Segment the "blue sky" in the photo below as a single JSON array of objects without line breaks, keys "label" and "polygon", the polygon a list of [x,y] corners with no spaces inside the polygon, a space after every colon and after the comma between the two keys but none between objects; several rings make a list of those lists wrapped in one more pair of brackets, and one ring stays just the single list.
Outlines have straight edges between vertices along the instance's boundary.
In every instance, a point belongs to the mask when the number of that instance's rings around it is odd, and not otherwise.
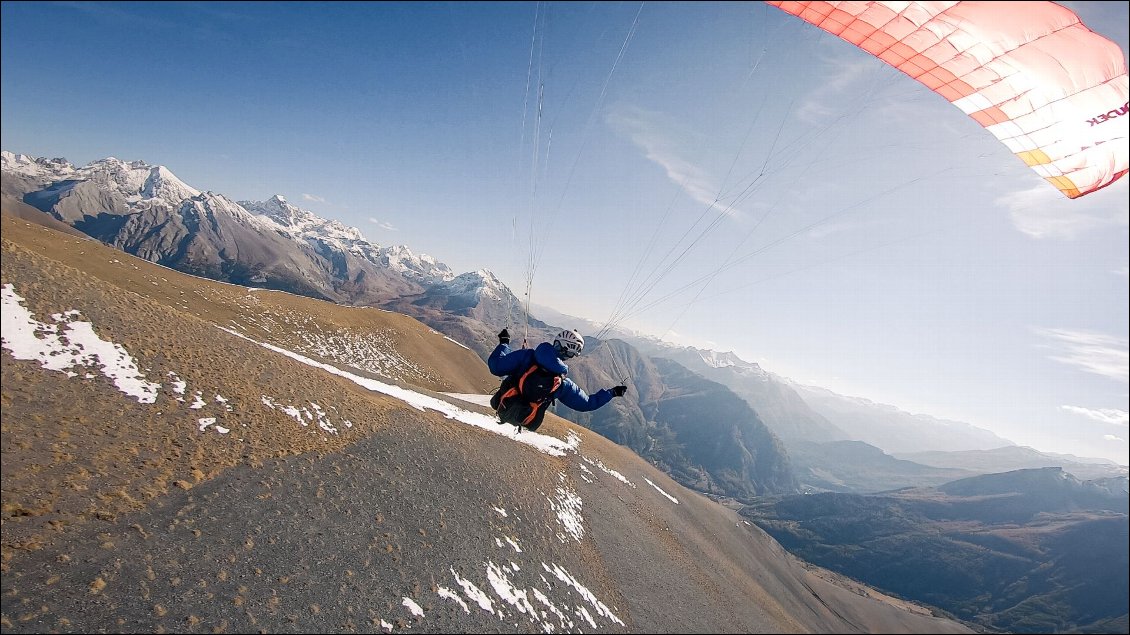
[{"label": "blue sky", "polygon": [[[610,319],[684,343],[731,351],[789,378],[927,414],[966,421],[1042,450],[1127,460],[1128,180],[1080,199],[1067,201],[974,122],[938,96],[855,48],[762,3],[2,3],[2,149],[84,164],[108,156],[165,165],[189,185],[245,201],[281,194],[295,204],[361,229],[373,243],[407,245],[462,271],[489,268],[520,295],[530,280],[533,302],[594,320]],[[1128,3],[1067,3],[1089,27],[1127,49]]]}]

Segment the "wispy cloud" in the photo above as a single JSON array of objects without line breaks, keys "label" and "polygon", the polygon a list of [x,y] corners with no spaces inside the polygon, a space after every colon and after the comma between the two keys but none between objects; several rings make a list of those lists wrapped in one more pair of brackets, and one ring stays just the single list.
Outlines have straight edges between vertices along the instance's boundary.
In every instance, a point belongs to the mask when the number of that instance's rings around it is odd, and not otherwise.
[{"label": "wispy cloud", "polygon": [[1064,405],[1060,407],[1066,411],[1082,415],[1089,418],[1102,422],[1114,425],[1126,426],[1130,425],[1130,415],[1125,411],[1114,409],[1098,409],[1098,410],[1081,407]]},{"label": "wispy cloud", "polygon": [[305,193],[303,193],[302,196],[303,200],[313,202],[322,203],[324,204],[328,202],[325,198]]},{"label": "wispy cloud", "polygon": [[387,231],[399,231],[396,227],[390,223],[375,218],[369,217],[369,222],[375,225],[380,229]]},{"label": "wispy cloud", "polygon": [[[180,3],[179,9],[196,13],[193,19],[179,20],[158,17],[159,13],[151,10],[154,3],[57,2],[54,6],[79,11],[104,25],[111,27],[127,26],[138,31],[175,31],[181,34],[187,34],[199,40],[206,41],[232,43],[243,41],[238,36],[224,29],[224,22],[230,22],[239,14],[229,11],[218,11],[212,6],[220,3]],[[246,23],[252,17],[243,15],[242,21]]]},{"label": "wispy cloud", "polygon": [[719,186],[705,170],[680,156],[682,146],[671,132],[678,129],[678,124],[661,114],[637,108],[621,108],[607,116],[607,121],[614,131],[627,138],[644,152],[645,157],[662,168],[669,180],[678,185],[689,198],[705,205],[711,205],[722,213],[729,215],[739,215],[739,210],[719,202]]},{"label": "wispy cloud", "polygon": [[146,15],[136,11],[129,10],[120,5],[110,3],[72,2],[56,2],[54,6],[78,11],[100,22],[113,25],[124,24],[139,27],[175,28],[176,24],[167,20]]},{"label": "wispy cloud", "polygon": [[1045,183],[1040,183],[1028,189],[1014,192],[997,198],[996,203],[1007,209],[1015,228],[1036,239],[1072,239],[1094,230],[1113,226],[1126,227],[1130,222],[1130,205],[1126,181],[1122,182],[1082,198],[1068,200],[1059,192]]},{"label": "wispy cloud", "polygon": [[1102,438],[1107,441],[1120,442],[1125,443],[1127,439],[1124,439],[1115,435],[1107,434],[1102,436]]},{"label": "wispy cloud", "polygon": [[849,60],[837,57],[827,56],[822,61],[830,70],[826,78],[817,89],[808,94],[795,108],[796,117],[803,122],[811,124],[823,124],[844,112],[843,94],[849,90],[872,77],[877,63],[873,60],[862,58]]},{"label": "wispy cloud", "polygon": [[1113,273],[1118,276],[1123,277],[1130,277],[1130,267],[1124,266],[1119,269],[1115,270]]},{"label": "wispy cloud", "polygon": [[1130,357],[1127,338],[1080,330],[1035,328],[1037,334],[1053,342],[1045,345],[1054,351],[1050,358],[1084,371],[1124,382],[1128,382],[1128,369]]},{"label": "wispy cloud", "polygon": [[858,223],[844,222],[827,222],[819,225],[808,231],[808,235],[812,238],[818,239],[823,238],[846,231],[850,231],[858,227]]}]

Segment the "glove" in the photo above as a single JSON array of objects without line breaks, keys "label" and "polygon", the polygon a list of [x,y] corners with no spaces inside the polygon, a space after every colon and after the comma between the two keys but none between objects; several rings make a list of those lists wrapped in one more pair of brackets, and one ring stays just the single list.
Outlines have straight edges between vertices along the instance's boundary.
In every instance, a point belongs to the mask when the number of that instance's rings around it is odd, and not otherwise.
[{"label": "glove", "polygon": [[624,395],[627,390],[627,386],[619,385],[611,388],[612,393],[614,397],[620,397]]},{"label": "glove", "polygon": [[510,340],[510,335],[507,329],[505,327],[498,335],[499,340],[500,344],[508,344]]}]

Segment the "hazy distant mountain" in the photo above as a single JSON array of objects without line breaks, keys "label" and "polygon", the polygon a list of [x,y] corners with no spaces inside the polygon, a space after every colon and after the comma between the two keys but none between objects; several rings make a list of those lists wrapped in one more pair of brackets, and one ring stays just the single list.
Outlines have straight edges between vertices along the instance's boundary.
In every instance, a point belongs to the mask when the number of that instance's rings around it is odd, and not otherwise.
[{"label": "hazy distant mountain", "polygon": [[1105,459],[1083,458],[1068,455],[1040,452],[1031,448],[1020,446],[1007,446],[988,450],[971,450],[956,452],[913,452],[897,454],[899,458],[941,468],[961,469],[982,473],[998,472],[1034,468],[1059,467],[1081,479],[1127,476],[1128,468]]},{"label": "hazy distant mountain", "polygon": [[624,448],[551,414],[538,432],[517,435],[458,394],[480,394],[495,383],[479,356],[405,315],[216,282],[169,270],[102,245],[9,216],[4,200],[2,222],[4,330],[0,388],[3,452],[0,602],[4,633],[73,632],[593,632],[630,633],[723,632],[971,632],[966,626],[790,557],[774,540],[730,510],[690,491]]},{"label": "hazy distant mountain", "polygon": [[[825,389],[803,385],[764,370],[757,364],[743,360],[734,353],[675,346],[645,336],[635,335],[627,339],[649,355],[674,359],[688,368],[728,387],[748,402],[794,454],[835,462],[838,451],[815,451],[817,444],[848,440],[861,441],[892,455],[900,452],[900,448],[928,449],[940,451],[999,448],[1013,443],[987,430],[966,423],[907,413],[897,408],[863,399],[842,396]],[[908,485],[925,472],[908,465]],[[870,457],[878,459],[882,453],[866,452],[853,456],[855,461]],[[888,471],[892,465],[888,456],[886,466],[872,465],[879,474]],[[808,466],[795,462],[802,481]],[[930,463],[936,467],[963,469],[961,465]],[[852,469],[852,462],[832,464],[834,468]],[[914,457],[908,454],[901,457],[914,462]],[[945,479],[944,471],[934,475]],[[1002,465],[1000,469],[1015,469]]]},{"label": "hazy distant mountain", "polygon": [[[703,376],[724,384],[748,402],[788,448],[796,475],[802,485],[813,489],[865,493],[901,487],[934,485],[966,475],[1042,467],[1062,467],[1083,479],[1126,475],[1127,469],[1110,461],[1039,452],[1018,446],[984,429],[965,423],[909,413],[864,399],[846,397],[821,388],[805,386],[777,376],[730,353],[667,345],[651,344],[650,354],[674,359]],[[937,448],[931,451],[898,451],[891,448]]]},{"label": "hazy distant mountain", "polygon": [[577,413],[562,407],[557,409],[558,415],[580,423],[614,441],[631,448],[642,457],[659,466],[687,487],[716,495],[743,498],[765,494],[796,492],[798,487],[785,448],[747,404],[726,387],[694,373],[670,360],[642,356],[634,347],[620,340],[597,341],[592,337],[586,355],[570,361],[570,375],[581,387],[593,390],[629,381],[629,399],[615,399],[610,405],[590,413]]},{"label": "hazy distant mountain", "polygon": [[[735,354],[673,345],[649,336],[620,329],[617,334],[648,355],[673,359],[690,369],[727,386],[750,404],[773,431],[789,446],[795,441],[814,443],[848,440],[862,441],[891,454],[931,450],[946,451],[995,448],[1014,444],[989,431],[966,423],[907,413],[897,408],[863,399],[843,396],[822,388],[806,386],[764,370],[757,364],[743,360]],[[555,319],[577,321],[581,320],[556,313]],[[597,323],[585,322],[594,328],[600,328]]]},{"label": "hazy distant mountain", "polygon": [[[786,447],[799,485],[807,491],[828,491],[866,493],[906,487],[935,485],[964,476],[991,471],[940,462],[924,465],[915,463],[912,456],[894,458],[888,447],[944,448],[959,447],[996,447],[1010,443],[990,432],[967,424],[911,415],[892,407],[837,395],[829,391],[803,386],[764,370],[758,364],[746,361],[733,353],[678,346],[644,335],[619,329],[621,336],[649,356],[674,360],[694,372],[726,386],[745,401]],[[582,324],[595,330],[599,325],[544,308],[538,310],[562,321]],[[999,469],[1012,469],[1016,466],[1002,465]]]},{"label": "hazy distant mountain", "polygon": [[925,487],[938,485],[977,473],[968,470],[933,467],[910,461],[897,459],[868,444],[858,441],[837,441],[826,443],[815,443],[796,440],[788,446],[789,455],[799,483],[808,491],[827,491],[847,493],[874,493],[909,487]]},{"label": "hazy distant mountain", "polygon": [[692,371],[727,387],[746,402],[787,449],[799,486],[808,491],[873,492],[912,486],[936,485],[970,473],[960,470],[934,468],[892,458],[876,447],[849,439],[848,434],[810,407],[788,383],[730,352],[721,352],[685,347],[653,345],[648,349],[655,358],[674,360]]},{"label": "hazy distant mountain", "polygon": [[[530,311],[542,321],[554,324],[559,324],[579,330],[584,335],[597,335],[604,331],[604,323],[564,313],[557,309],[543,305],[533,304]],[[638,348],[643,349],[635,339],[648,337],[627,329],[616,327],[603,334],[602,339],[620,339],[631,343]]]},{"label": "hazy distant mountain", "polygon": [[789,447],[795,441],[823,443],[851,439],[848,435],[833,423],[810,407],[791,386],[765,371],[755,363],[747,362],[731,352],[720,352],[687,347],[657,346],[649,351],[654,356],[675,360],[691,370],[728,387],[747,402],[778,437]]},{"label": "hazy distant mountain", "polygon": [[784,379],[814,410],[843,430],[851,439],[863,441],[893,455],[915,452],[938,451],[986,450],[1015,444],[989,431],[964,422],[940,419],[927,415],[908,413],[893,406],[876,403],[866,399],[844,396],[822,388],[804,385]]},{"label": "hazy distant mountain", "polygon": [[929,603],[992,629],[1016,633],[1088,632],[1103,633],[1127,632],[1130,570],[1126,478],[1083,482],[1055,467],[970,477],[934,488],[918,488],[878,495],[819,494],[758,499],[741,512],[802,558],[849,575],[902,597]]},{"label": "hazy distant mountain", "polygon": [[939,491],[956,496],[975,497],[982,496],[1017,495],[1035,500],[1033,507],[1037,512],[1091,510],[1109,510],[1125,514],[1130,513],[1128,491],[1126,476],[1084,481],[1058,467],[1034,468],[994,474],[981,475],[958,480],[936,487]]}]

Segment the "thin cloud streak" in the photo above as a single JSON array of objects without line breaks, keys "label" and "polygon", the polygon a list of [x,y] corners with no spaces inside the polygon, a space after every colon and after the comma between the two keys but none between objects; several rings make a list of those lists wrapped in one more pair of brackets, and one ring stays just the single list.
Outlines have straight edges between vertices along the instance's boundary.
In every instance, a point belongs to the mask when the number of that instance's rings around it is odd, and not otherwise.
[{"label": "thin cloud streak", "polygon": [[375,218],[369,217],[369,222],[375,225],[380,229],[387,231],[399,231],[395,226],[390,223]]},{"label": "thin cloud streak", "polygon": [[1081,415],[1102,422],[1126,427],[1130,424],[1130,413],[1116,409],[1092,409],[1081,407],[1064,405],[1060,407],[1066,411]]},{"label": "thin cloud streak", "polygon": [[1034,328],[1036,334],[1054,341],[1044,346],[1057,350],[1049,358],[1087,372],[1100,375],[1126,383],[1130,374],[1130,356],[1127,339],[1100,333],[1079,330]]},{"label": "thin cloud streak", "polygon": [[820,225],[808,231],[807,234],[810,238],[817,239],[825,238],[842,232],[851,231],[858,227],[858,223],[844,222],[832,222]]},{"label": "thin cloud streak", "polygon": [[122,23],[144,28],[153,27],[164,29],[173,29],[179,26],[167,20],[141,15],[133,11],[127,11],[120,6],[107,3],[87,2],[55,2],[54,6],[77,11],[89,16],[95,20],[107,24],[115,24]]},{"label": "thin cloud streak", "polygon": [[327,200],[321,197],[305,193],[300,196],[304,199],[302,200],[326,204]]},{"label": "thin cloud streak", "polygon": [[635,108],[630,112],[621,111],[609,115],[608,122],[618,134],[626,137],[644,152],[645,158],[661,167],[669,180],[679,186],[689,198],[702,204],[712,206],[728,216],[738,216],[741,210],[718,202],[719,189],[705,171],[681,157],[675,140],[659,131],[672,129],[672,124],[660,121],[661,115]]},{"label": "thin cloud streak", "polygon": [[1015,227],[1024,234],[1037,239],[1074,239],[1095,230],[1111,227],[1126,227],[1130,218],[1130,204],[1127,197],[1126,180],[1111,187],[1113,191],[1074,200],[1065,199],[1062,194],[1043,183],[1038,183],[1029,189],[1017,191],[997,198],[995,202],[1007,210]]},{"label": "thin cloud streak", "polygon": [[832,67],[832,71],[828,73],[824,82],[795,108],[796,117],[802,122],[822,125],[844,111],[842,95],[851,88],[868,78],[877,65],[875,61],[867,59],[849,61],[834,56],[823,58],[822,63]]}]

